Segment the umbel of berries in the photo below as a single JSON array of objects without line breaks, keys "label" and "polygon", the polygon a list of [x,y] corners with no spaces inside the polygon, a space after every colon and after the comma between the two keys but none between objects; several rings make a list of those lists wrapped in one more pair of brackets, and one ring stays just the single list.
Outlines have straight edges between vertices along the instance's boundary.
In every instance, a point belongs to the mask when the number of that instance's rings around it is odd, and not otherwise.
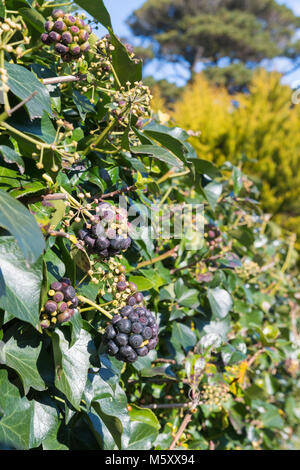
[{"label": "umbel of berries", "polygon": [[89,36],[91,32],[91,27],[85,23],[83,19],[78,15],[65,14],[64,10],[58,9],[54,9],[52,14],[45,23],[45,32],[41,35],[41,39],[44,44],[53,45],[55,50],[61,57],[63,61],[68,62],[79,59],[83,54],[89,51],[90,47],[89,41]]},{"label": "umbel of berries", "polygon": [[102,203],[97,206],[96,211],[97,215],[93,224],[89,225],[86,224],[78,233],[79,240],[82,240],[90,253],[94,253],[100,256],[100,258],[105,259],[115,256],[128,249],[131,243],[131,238],[127,235],[128,229],[127,212],[125,209],[115,207],[107,203]]},{"label": "umbel of berries", "polygon": [[215,225],[211,224],[205,224],[204,229],[204,236],[206,239],[211,249],[215,247],[219,244],[221,243],[222,239],[221,233],[220,231]]},{"label": "umbel of berries", "polygon": [[158,326],[152,313],[142,304],[143,296],[141,292],[137,292],[127,299],[127,305],[123,307],[118,315],[114,315],[111,322],[106,329],[104,335],[107,353],[111,356],[115,356],[118,360],[130,363],[135,362],[139,357],[146,356],[150,350],[154,349],[158,342]]},{"label": "umbel of berries", "polygon": [[74,288],[71,284],[71,282],[68,278],[64,278],[60,281],[56,281],[51,284],[48,294],[48,299],[42,309],[41,318],[41,327],[45,329],[50,327],[54,327],[59,324],[69,321],[74,314],[79,302]]}]

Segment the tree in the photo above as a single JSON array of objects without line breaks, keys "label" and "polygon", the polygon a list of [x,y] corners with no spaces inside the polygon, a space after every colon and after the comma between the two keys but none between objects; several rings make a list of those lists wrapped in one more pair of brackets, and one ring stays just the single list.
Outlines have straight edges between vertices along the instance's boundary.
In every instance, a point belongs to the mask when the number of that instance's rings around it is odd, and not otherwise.
[{"label": "tree", "polygon": [[298,170],[300,163],[299,151],[300,135],[298,131],[300,124],[300,105],[292,106],[291,99],[292,94],[290,87],[281,83],[281,75],[275,72],[269,73],[263,69],[257,69],[249,86],[249,93],[238,93],[233,99],[226,88],[215,86],[201,74],[197,75],[192,83],[185,88],[171,115],[176,124],[184,128],[199,132],[199,136],[190,137],[190,141],[201,157],[222,165],[226,161],[236,164],[242,164],[246,172],[259,180],[262,187],[261,202],[264,210],[273,215],[274,219],[288,229],[297,232],[300,237],[299,227],[300,213],[299,207],[300,199],[300,178]]},{"label": "tree", "polygon": [[[220,0],[215,1],[205,0],[147,0],[144,5],[133,13],[128,22],[133,32],[138,36],[150,38],[156,46],[156,55],[169,61],[187,64],[191,72],[195,71],[199,61],[208,66],[217,66],[221,58],[226,58],[230,65],[240,63],[246,66],[252,66],[258,64],[264,57],[269,59],[279,56],[295,57],[298,48],[297,43],[293,43],[296,30],[299,25],[299,20],[287,6],[277,4],[276,0],[256,0],[252,1]],[[240,78],[242,71],[232,68],[230,72],[233,79],[236,75]],[[223,74],[229,74],[228,68]],[[240,87],[240,79],[236,81]]]}]

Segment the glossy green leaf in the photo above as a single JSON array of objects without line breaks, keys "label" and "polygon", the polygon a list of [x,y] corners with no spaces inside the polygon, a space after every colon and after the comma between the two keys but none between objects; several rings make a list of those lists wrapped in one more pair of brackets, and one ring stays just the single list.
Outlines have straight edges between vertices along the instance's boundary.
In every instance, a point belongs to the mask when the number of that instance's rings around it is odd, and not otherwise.
[{"label": "glossy green leaf", "polygon": [[41,231],[34,218],[23,205],[8,194],[0,190],[0,226],[9,231],[16,239],[26,259],[30,263],[34,263],[43,252],[45,244]]},{"label": "glossy green leaf", "polygon": [[216,288],[208,290],[208,298],[213,314],[216,319],[221,319],[225,318],[228,314],[232,307],[232,299],[229,293],[225,290],[221,288],[217,287]]},{"label": "glossy green leaf", "polygon": [[5,145],[0,145],[0,152],[2,155],[5,162],[12,164],[16,164],[18,167],[21,174],[23,174],[25,170],[24,162],[21,156],[10,147],[9,147]]},{"label": "glossy green leaf", "polygon": [[29,113],[31,119],[42,117],[44,111],[51,114],[51,105],[49,93],[44,85],[36,78],[34,74],[23,67],[19,65],[5,62],[5,66],[8,76],[8,86],[15,95],[22,100],[27,99],[34,91],[37,94],[25,105]]},{"label": "glossy green leaf", "polygon": [[124,86],[126,85],[126,82],[131,82],[132,86],[134,86],[134,82],[142,80],[142,61],[136,62],[130,58],[127,50],[123,43],[114,35],[113,31],[109,27],[110,36],[110,40],[115,49],[111,51],[112,59],[112,63],[120,84]]},{"label": "glossy green leaf", "polygon": [[15,370],[19,375],[22,381],[24,387],[25,395],[28,393],[30,386],[36,390],[41,391],[47,388],[40,374],[38,366],[38,362],[42,346],[41,337],[40,335],[34,335],[30,329],[27,329],[23,332],[18,330],[6,341],[4,341],[4,345],[0,352],[0,361]]},{"label": "glossy green leaf", "polygon": [[183,163],[168,150],[165,148],[155,145],[138,145],[140,146],[132,147],[130,148],[131,152],[135,154],[146,154],[151,156],[171,166],[174,166],[180,168],[183,166]]},{"label": "glossy green leaf", "polygon": [[4,291],[0,291],[0,308],[2,308],[14,316],[24,321],[32,324],[35,328],[39,328],[39,308],[40,294],[42,282],[42,276],[43,264],[41,258],[29,267],[28,267],[23,255],[12,237],[0,237],[0,264],[2,273],[5,283],[5,287]]},{"label": "glossy green leaf", "polygon": [[104,0],[77,0],[76,3],[98,21],[107,28],[112,27],[111,22],[110,16],[107,10],[103,1]]}]

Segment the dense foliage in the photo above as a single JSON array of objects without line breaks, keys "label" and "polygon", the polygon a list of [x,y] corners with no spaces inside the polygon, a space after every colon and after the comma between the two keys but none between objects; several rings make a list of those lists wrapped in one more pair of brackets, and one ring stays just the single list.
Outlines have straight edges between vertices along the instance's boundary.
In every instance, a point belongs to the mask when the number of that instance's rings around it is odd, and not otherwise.
[{"label": "dense foliage", "polygon": [[[260,210],[258,185],[243,174],[240,167],[226,161],[219,169],[188,143],[189,133],[177,127],[162,125],[163,113],[151,113],[149,89],[142,83],[142,68],[129,45],[123,45],[111,29],[110,17],[102,1],[80,0],[76,3],[109,29],[102,40],[89,31],[89,46],[65,60],[55,46],[63,41],[55,34],[55,41],[43,44],[45,22],[53,11],[41,1],[9,0],[0,6],[2,36],[0,40],[1,87],[3,95],[0,146],[0,442],[18,449],[195,449],[299,449],[300,381],[299,363],[300,343],[297,323],[299,314],[299,277],[294,235],[282,237],[280,229]],[[192,216],[180,237],[165,236],[175,233],[189,204],[203,208],[200,219],[204,234]],[[154,232],[144,222],[155,207],[161,227]],[[134,232],[133,222],[137,215],[139,222]],[[47,24],[47,35],[55,26]],[[66,8],[58,17],[65,19]]]}]

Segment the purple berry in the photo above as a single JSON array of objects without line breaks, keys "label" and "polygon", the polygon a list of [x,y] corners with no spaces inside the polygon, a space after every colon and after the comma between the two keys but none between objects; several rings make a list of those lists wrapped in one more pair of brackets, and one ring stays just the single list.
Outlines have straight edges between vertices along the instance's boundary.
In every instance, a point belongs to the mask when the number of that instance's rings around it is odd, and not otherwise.
[{"label": "purple berry", "polygon": [[81,52],[83,53],[87,53],[90,49],[90,45],[88,41],[85,42],[85,43],[80,46]]},{"label": "purple berry", "polygon": [[142,336],[138,334],[133,334],[135,335],[131,335],[129,339],[129,343],[132,347],[136,349],[136,348],[140,347],[143,342],[143,338]]},{"label": "purple berry", "polygon": [[137,354],[142,357],[147,355],[149,351],[147,347],[146,346],[142,346],[144,347],[138,348],[136,350]]},{"label": "purple berry", "polygon": [[114,356],[118,353],[119,349],[117,345],[111,340],[110,342],[109,340],[107,347],[107,351],[110,356]]},{"label": "purple berry", "polygon": [[134,306],[136,303],[136,298],[133,296],[129,297],[127,300],[127,304],[131,306]]},{"label": "purple berry", "polygon": [[119,292],[120,292],[124,291],[127,287],[127,283],[122,281],[121,281],[117,283],[117,288]]},{"label": "purple berry", "polygon": [[68,306],[66,302],[60,302],[59,301],[57,310],[62,313],[68,308]]},{"label": "purple berry", "polygon": [[128,317],[130,320],[130,321],[134,322],[138,322],[139,321],[139,317],[137,313],[133,312],[129,314]]},{"label": "purple berry", "polygon": [[120,315],[114,315],[112,319],[112,324],[115,324],[119,322],[122,318]]},{"label": "purple berry", "polygon": [[52,12],[52,16],[54,19],[63,18],[65,15],[64,11],[60,9],[54,9]]},{"label": "purple berry", "polygon": [[141,315],[139,319],[140,323],[144,326],[147,326],[148,324],[148,318],[144,315],[142,317]]},{"label": "purple berry", "polygon": [[62,34],[61,39],[64,44],[68,44],[72,43],[73,38],[72,37],[71,33],[67,31]]},{"label": "purple berry", "polygon": [[50,39],[48,34],[47,33],[43,33],[42,35],[41,33],[41,40],[44,44],[49,45],[51,43],[51,39]]},{"label": "purple berry", "polygon": [[79,303],[79,299],[76,297],[75,297],[71,300],[72,304],[70,306],[71,308],[75,308],[77,307]]},{"label": "purple berry", "polygon": [[48,21],[50,20],[46,21],[45,26],[44,24],[45,29],[48,33],[52,31],[54,24],[54,22],[52,21]]},{"label": "purple berry", "polygon": [[88,41],[89,37],[89,33],[83,29],[81,30],[80,30],[78,35],[80,42],[84,42]]},{"label": "purple berry", "polygon": [[143,294],[140,292],[136,292],[134,295],[135,298],[137,303],[141,303],[143,299]]},{"label": "purple berry", "polygon": [[54,294],[53,299],[54,301],[58,303],[63,301],[64,300],[64,296],[63,292],[59,291],[58,291]]},{"label": "purple berry", "polygon": [[61,282],[56,281],[51,284],[51,289],[56,291],[60,291],[62,287],[62,286]]},{"label": "purple berry", "polygon": [[80,46],[79,46],[76,44],[71,44],[70,47],[70,52],[73,56],[77,56],[81,54],[81,51]]},{"label": "purple berry", "polygon": [[111,340],[115,338],[116,336],[116,332],[113,326],[112,325],[108,325],[108,326],[105,331],[104,336],[106,340]]},{"label": "purple berry", "polygon": [[[142,324],[138,322],[134,322],[132,325],[132,332],[136,334],[138,334],[142,333],[143,329],[143,328]],[[152,336],[152,332],[151,330],[151,334]]]},{"label": "purple berry", "polygon": [[67,26],[73,26],[75,24],[76,20],[77,19],[73,16],[71,15],[67,15],[64,17],[64,21]]},{"label": "purple berry", "polygon": [[127,345],[128,341],[128,335],[123,333],[119,333],[115,338],[116,345],[123,346]]},{"label": "purple berry", "polygon": [[143,331],[142,335],[145,340],[148,340],[152,338],[152,329],[148,326],[146,326]]},{"label": "purple berry", "polygon": [[66,31],[67,29],[67,27],[63,21],[59,20],[55,22],[53,28],[56,32],[61,33]]},{"label": "purple berry", "polygon": [[68,287],[64,287],[62,291],[64,295],[65,300],[70,301],[76,296],[76,290],[71,286],[66,286]]},{"label": "purple berry", "polygon": [[57,310],[57,306],[56,302],[55,302],[51,300],[47,301],[44,308],[45,308],[46,312],[51,313],[55,312]]},{"label": "purple berry", "polygon": [[74,35],[77,35],[79,33],[79,29],[78,27],[74,25],[75,26],[71,26],[70,28],[70,32]]},{"label": "purple berry", "polygon": [[122,316],[129,316],[133,311],[132,307],[128,306],[126,306],[122,308],[120,312]]},{"label": "purple berry", "polygon": [[49,35],[49,40],[50,38],[51,42],[59,42],[61,38],[61,35],[58,33],[54,31],[51,31]]},{"label": "purple berry", "polygon": [[60,54],[66,54],[68,52],[69,48],[67,46],[60,43],[59,43],[57,44],[56,44],[55,48],[56,52],[58,52]]},{"label": "purple berry", "polygon": [[150,350],[155,349],[156,346],[158,342],[158,339],[156,338],[152,338],[154,339],[150,339],[147,345],[147,348]]}]

